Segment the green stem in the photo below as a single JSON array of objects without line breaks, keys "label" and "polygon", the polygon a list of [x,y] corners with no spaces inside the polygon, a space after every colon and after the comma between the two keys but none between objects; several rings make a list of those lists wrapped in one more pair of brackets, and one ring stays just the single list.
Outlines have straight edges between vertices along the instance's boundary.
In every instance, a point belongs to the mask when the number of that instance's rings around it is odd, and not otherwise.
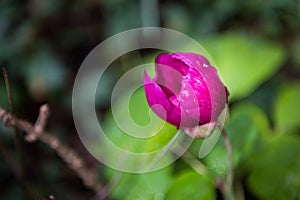
[{"label": "green stem", "polygon": [[182,133],[182,131],[177,131],[177,132],[170,142],[167,145],[164,149],[164,150],[161,151],[160,154],[155,157],[154,160],[151,165],[148,166],[152,167],[150,169],[156,165],[168,152],[170,149],[175,143],[179,137]]},{"label": "green stem", "polygon": [[228,172],[225,183],[224,188],[222,191],[223,195],[225,200],[234,200],[233,183],[234,174],[233,171],[234,170],[233,165],[233,153],[231,143],[227,134],[223,128],[222,133],[222,135],[223,137],[226,150],[228,159]]}]

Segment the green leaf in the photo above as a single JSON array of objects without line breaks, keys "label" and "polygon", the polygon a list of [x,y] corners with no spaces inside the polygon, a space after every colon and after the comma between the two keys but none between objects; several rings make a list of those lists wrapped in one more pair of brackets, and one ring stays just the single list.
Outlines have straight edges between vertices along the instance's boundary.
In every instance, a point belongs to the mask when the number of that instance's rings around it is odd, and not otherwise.
[{"label": "green leaf", "polygon": [[190,170],[182,173],[177,176],[173,182],[167,194],[165,199],[168,200],[200,200],[198,199],[205,200],[210,200],[215,199],[216,194],[214,193],[216,192],[214,186],[212,179],[208,176],[202,175],[195,172],[195,171]]},{"label": "green leaf", "polygon": [[203,161],[209,171],[212,175],[214,177],[224,176],[227,174],[228,168],[228,159],[225,146],[223,141],[221,137],[213,148],[211,152],[203,159]]},{"label": "green leaf", "polygon": [[292,48],[292,54],[291,56],[294,62],[295,63],[298,70],[299,72],[300,68],[300,55],[299,57],[300,53],[300,38],[298,35],[298,38],[293,41]]},{"label": "green leaf", "polygon": [[276,137],[264,150],[256,155],[253,159],[250,166],[253,170],[250,174],[248,181],[248,185],[251,190],[259,199],[266,200],[270,199],[277,200],[285,199],[286,200],[290,200],[297,199],[300,191],[300,170],[300,138],[295,136],[289,135],[281,135],[280,137]]},{"label": "green leaf", "polygon": [[[152,152],[160,149],[167,145],[176,133],[177,131],[176,127],[169,124],[160,119],[152,113],[151,115],[156,119],[151,121],[150,122],[149,114],[150,108],[147,102],[143,88],[136,91],[132,96],[128,105],[126,98],[121,98],[117,106],[116,110],[118,111],[119,119],[121,119],[120,123],[125,124],[129,124],[136,123],[137,125],[144,126],[151,123],[149,130],[158,131],[157,133],[153,132],[153,136],[145,138],[133,137],[131,133],[127,133],[121,129],[115,121],[112,115],[110,113],[103,122],[104,131],[111,141],[119,147],[125,150],[132,152],[140,153],[145,152]],[[126,113],[126,108],[129,106],[130,117],[128,117]],[[139,133],[143,136],[151,133]]]},{"label": "green leaf", "polygon": [[24,66],[23,73],[25,73],[26,82],[32,95],[33,96],[38,98],[46,94],[53,92],[62,88],[65,83],[66,70],[65,67],[59,59],[51,51],[46,48],[41,48],[34,53],[35,54],[30,55],[26,63],[26,66]]},{"label": "green leaf", "polygon": [[[250,158],[251,160],[252,155],[261,150],[265,144],[265,141],[271,140],[271,131],[269,123],[267,118],[263,112],[259,108],[253,104],[245,102],[237,104],[231,111],[230,120],[227,125],[226,123],[225,129],[230,139],[233,151],[234,166],[239,167],[246,163]],[[203,160],[207,167],[214,177],[223,176],[227,175],[228,165],[228,157],[222,136],[219,140],[210,153]],[[192,146],[193,152],[199,144],[194,143]]]},{"label": "green leaf", "polygon": [[106,172],[107,176],[111,178],[114,172],[115,173],[115,177],[121,176],[118,182],[113,188],[111,194],[113,198],[117,199],[132,200],[132,199],[137,200],[160,199],[164,199],[165,194],[172,180],[172,165],[163,169],[154,172],[143,174],[136,174],[124,173],[115,171],[108,168]]},{"label": "green leaf", "polygon": [[231,118],[229,122],[226,127],[226,130],[229,136],[232,145],[234,158],[234,162],[235,166],[237,166],[245,161],[250,158],[250,156],[256,152],[264,146],[265,141],[271,139],[271,130],[269,122],[266,116],[258,107],[253,104],[249,103],[240,103],[235,106],[231,112]]},{"label": "green leaf", "polygon": [[274,118],[276,126],[276,130],[278,133],[282,133],[287,132],[300,127],[300,108],[299,104],[300,96],[300,84],[299,82],[297,83],[289,84],[283,87],[279,93],[279,95],[275,103],[275,109]]},{"label": "green leaf", "polygon": [[241,33],[230,32],[225,34],[214,37],[205,44],[207,50],[217,65],[221,77],[225,84],[228,88],[230,93],[230,99],[233,100],[239,99],[247,96],[260,85],[274,74],[280,67],[285,59],[285,53],[283,49],[279,44],[272,42],[250,35],[241,34]]}]

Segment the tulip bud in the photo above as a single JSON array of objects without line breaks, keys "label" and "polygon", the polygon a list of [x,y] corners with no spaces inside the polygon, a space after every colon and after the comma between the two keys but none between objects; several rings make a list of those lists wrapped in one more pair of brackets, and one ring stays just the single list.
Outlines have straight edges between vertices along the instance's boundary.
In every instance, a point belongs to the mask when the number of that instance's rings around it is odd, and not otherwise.
[{"label": "tulip bud", "polygon": [[161,118],[174,125],[179,129],[184,130],[190,130],[185,132],[194,138],[195,136],[191,130],[198,129],[199,126],[209,124],[217,124],[217,119],[228,101],[229,94],[227,89],[221,81],[216,70],[208,61],[204,56],[194,53],[184,53],[178,52],[173,54],[165,53],[159,54],[155,60],[155,67],[156,75],[152,80],[145,71],[144,76],[144,87],[147,100],[152,110]]}]

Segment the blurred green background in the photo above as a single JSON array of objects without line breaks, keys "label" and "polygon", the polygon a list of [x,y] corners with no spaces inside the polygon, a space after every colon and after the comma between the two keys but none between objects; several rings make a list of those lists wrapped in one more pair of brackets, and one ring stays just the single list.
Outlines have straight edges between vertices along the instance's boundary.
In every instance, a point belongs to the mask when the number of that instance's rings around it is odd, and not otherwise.
[{"label": "blurred green background", "polygon": [[[219,141],[209,156],[201,161],[206,165],[208,173],[196,173],[188,163],[181,159],[163,170],[140,175],[117,172],[101,165],[87,153],[78,137],[73,123],[71,105],[72,86],[81,63],[90,51],[103,40],[122,31],[145,26],[155,26],[173,29],[188,35],[204,46],[215,61],[221,77],[230,92],[230,119],[225,127],[233,144],[235,175],[234,186],[237,199],[288,200],[296,200],[300,198],[300,25],[300,0],[255,0],[251,1],[231,0],[221,0],[217,1],[201,0],[174,1],[168,0],[102,0],[30,0],[24,1],[0,0],[0,67],[6,67],[10,77],[17,115],[34,122],[41,104],[49,103],[52,111],[47,128],[65,143],[76,149],[89,165],[99,167],[99,179],[104,185],[114,181],[108,199],[179,199],[209,199],[223,199],[214,182],[227,174],[226,157],[223,141]],[[39,142],[31,144],[22,142],[27,180],[35,193],[31,200],[52,194],[58,199],[90,199],[94,195],[49,147]],[[120,76],[133,67],[146,62],[152,62],[157,51],[136,51],[124,55],[114,62],[100,82],[102,88],[97,94],[97,108],[99,116],[112,140],[121,147],[125,146],[134,151],[153,151],[164,146],[176,132],[174,127],[167,125],[160,134],[148,140],[144,146],[129,138],[116,126],[110,113],[110,95],[114,85]],[[24,199],[21,188],[12,171],[0,154],[0,199]],[[140,115],[141,111],[149,112],[143,92],[138,91],[132,98],[134,105],[131,109],[132,118],[138,123],[146,125],[149,120],[148,116]],[[0,123],[0,135],[1,147],[10,153],[12,159],[16,161],[16,154],[13,144],[12,130],[6,129]],[[0,80],[0,106],[9,109],[4,80]],[[202,141],[195,141],[189,149],[196,159]],[[119,106],[126,105],[120,100]]]}]

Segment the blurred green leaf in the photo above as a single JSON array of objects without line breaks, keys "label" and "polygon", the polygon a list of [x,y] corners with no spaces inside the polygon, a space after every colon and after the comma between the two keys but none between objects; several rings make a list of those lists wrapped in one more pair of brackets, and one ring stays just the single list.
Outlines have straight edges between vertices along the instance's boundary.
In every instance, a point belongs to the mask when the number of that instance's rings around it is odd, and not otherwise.
[{"label": "blurred green leaf", "polygon": [[212,179],[208,176],[199,174],[194,171],[190,170],[189,171],[185,171],[178,175],[177,175],[170,188],[167,194],[165,199],[170,200],[200,200],[198,199],[205,200],[211,200],[215,199],[216,193]]},{"label": "blurred green leaf", "polygon": [[45,0],[32,0],[31,3],[31,7],[33,16],[39,20],[50,16],[55,14],[60,11],[63,6],[65,2],[64,1],[56,0],[50,1],[52,2]]},{"label": "blurred green leaf", "polygon": [[206,42],[205,46],[217,65],[221,77],[225,84],[228,88],[230,93],[230,99],[233,100],[242,98],[248,95],[261,84],[273,75],[279,68],[285,59],[285,52],[279,44],[272,42],[254,36],[233,32],[232,32],[214,37]]},{"label": "blurred green leaf", "polygon": [[276,200],[280,200],[284,199],[289,200],[293,200],[297,199],[300,191],[300,146],[300,138],[295,136],[287,135],[281,135],[280,137],[276,137],[263,151],[259,153],[253,158],[251,162],[251,166],[253,170],[250,175],[248,179],[248,184],[253,193],[257,195],[261,199],[266,200],[271,199]]},{"label": "blurred green leaf", "polygon": [[275,107],[274,118],[276,126],[276,131],[280,133],[284,133],[285,132],[290,131],[295,128],[299,128],[300,126],[300,108],[299,104],[300,96],[300,83],[298,82],[299,83],[294,83],[288,84],[281,89],[275,103]]},{"label": "blurred green leaf", "polygon": [[300,70],[300,55],[299,57],[300,53],[300,37],[296,38],[293,42],[292,47],[292,55],[291,55],[293,60],[296,65],[297,69]]},{"label": "blurred green leaf", "polygon": [[227,174],[228,166],[228,159],[225,147],[222,139],[220,138],[216,144],[213,148],[211,152],[203,159],[203,161],[209,171],[215,178],[220,176],[224,176]]},{"label": "blurred green leaf", "polygon": [[[104,15],[110,16],[106,18],[108,24],[111,24],[108,26],[106,26],[107,30],[106,31],[107,36],[111,36],[113,34],[119,33],[126,30],[140,26],[141,21],[140,15],[136,12],[139,8],[139,4],[133,1],[132,2],[123,0],[114,0],[112,1],[106,1],[105,5],[104,3],[103,5],[105,8],[104,12],[105,11]],[[126,20],[121,20],[119,19],[123,18]]]},{"label": "blurred green leaf", "polygon": [[172,165],[163,169],[153,172],[142,174],[134,174],[118,172],[111,169],[107,168],[106,173],[108,177],[115,177],[117,182],[111,193],[112,197],[116,199],[133,200],[138,200],[159,199],[157,200],[163,199],[172,179]]},{"label": "blurred green leaf", "polygon": [[9,25],[15,16],[15,14],[17,11],[15,6],[8,0],[2,0],[0,3],[0,39],[3,36]]},{"label": "blurred green leaf", "polygon": [[[150,121],[149,114],[150,108],[147,102],[143,88],[141,88],[134,93],[131,98],[129,105],[126,98],[121,98],[119,103],[117,105],[118,114],[123,121],[122,124],[131,123],[135,123],[141,126],[144,126],[150,123],[153,130],[156,130],[157,126],[159,127],[163,124],[162,128],[156,135],[146,138],[141,138],[133,137],[127,133],[121,130],[111,114],[107,116],[103,123],[104,131],[110,140],[119,147],[124,149],[128,151],[139,153],[144,152],[151,152],[163,148],[170,141],[177,131],[176,127],[164,122],[156,117],[158,119]],[[126,113],[126,109],[129,106],[129,109],[131,119],[129,119]],[[141,133],[141,137],[145,134],[150,134],[148,133]]]},{"label": "blurred green leaf", "polygon": [[61,89],[65,83],[66,70],[64,66],[54,54],[50,51],[45,49],[40,50],[35,52],[28,60],[24,67],[24,72],[26,75],[26,81],[31,93],[33,97],[39,97],[52,92],[56,90]]},{"label": "blurred green leaf", "polygon": [[190,17],[187,12],[189,11],[183,6],[174,2],[173,2],[168,4],[165,6],[169,8],[164,11],[166,12],[162,12],[162,18],[164,19],[166,28],[167,27],[172,27],[172,29],[176,30],[180,30],[183,32],[187,32],[189,27],[191,27],[189,23],[191,23]]},{"label": "blurred green leaf", "polygon": [[[236,168],[247,162],[251,157],[254,154],[262,149],[264,145],[266,140],[268,141],[272,138],[270,126],[267,118],[263,112],[259,108],[253,104],[244,102],[236,105],[231,111],[229,123],[225,125],[225,129],[230,139],[232,145],[233,151],[234,165]],[[226,150],[224,145],[223,138],[221,137],[210,153],[203,160],[212,175],[216,177],[220,176],[224,176],[227,174],[228,166],[228,159]],[[200,144],[201,146],[201,142],[194,142],[192,146],[193,152]]]},{"label": "blurred green leaf", "polygon": [[247,160],[252,154],[261,149],[264,144],[264,141],[271,139],[271,131],[270,126],[268,120],[266,116],[258,107],[253,104],[249,103],[241,103],[235,106],[231,112],[230,120],[226,127],[226,130],[230,138],[232,145],[234,156],[234,163],[236,166],[240,163]]}]

